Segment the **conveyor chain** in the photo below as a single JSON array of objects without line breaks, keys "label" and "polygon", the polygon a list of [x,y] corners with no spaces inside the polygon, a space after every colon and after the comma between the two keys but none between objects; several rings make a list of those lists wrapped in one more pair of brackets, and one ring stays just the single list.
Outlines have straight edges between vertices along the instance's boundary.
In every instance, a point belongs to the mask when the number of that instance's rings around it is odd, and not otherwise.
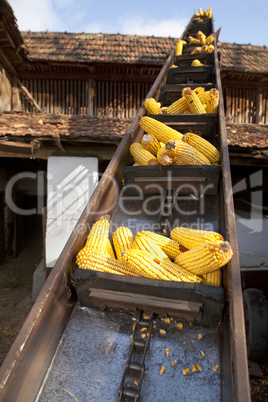
[{"label": "conveyor chain", "polygon": [[144,316],[144,310],[136,309],[136,319],[131,337],[130,352],[129,357],[126,363],[118,394],[119,394],[119,401],[125,401],[123,402],[133,401],[138,402],[140,396],[141,388],[145,372],[145,360],[147,352],[149,348],[153,325],[153,321],[156,316],[156,313],[151,312],[150,316]]}]

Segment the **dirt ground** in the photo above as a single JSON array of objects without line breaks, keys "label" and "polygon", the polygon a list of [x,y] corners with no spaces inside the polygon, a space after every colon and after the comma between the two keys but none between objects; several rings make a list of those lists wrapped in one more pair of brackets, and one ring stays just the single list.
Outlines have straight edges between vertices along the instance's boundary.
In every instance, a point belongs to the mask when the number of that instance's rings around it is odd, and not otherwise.
[{"label": "dirt ground", "polygon": [[26,243],[22,252],[15,258],[10,258],[0,265],[0,332],[1,336],[0,349],[0,366],[17,335],[32,306],[32,286],[33,274],[36,268],[42,259],[42,236],[34,234]]}]

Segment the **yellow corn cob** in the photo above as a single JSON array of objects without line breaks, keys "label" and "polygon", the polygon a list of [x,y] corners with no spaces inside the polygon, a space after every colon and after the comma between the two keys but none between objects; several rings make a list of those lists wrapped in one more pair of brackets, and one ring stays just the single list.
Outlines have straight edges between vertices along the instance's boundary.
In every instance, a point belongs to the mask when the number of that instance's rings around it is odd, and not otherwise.
[{"label": "yellow corn cob", "polygon": [[188,104],[185,98],[183,97],[182,97],[177,100],[178,101],[173,102],[170,106],[168,106],[167,110],[167,114],[181,114],[185,112],[188,108]]},{"label": "yellow corn cob", "polygon": [[133,248],[124,253],[123,258],[123,262],[139,275],[144,277],[156,279],[170,280],[174,280],[177,278],[168,272],[157,263],[155,262],[153,258],[149,253],[144,250]]},{"label": "yellow corn cob", "polygon": [[207,285],[214,286],[221,286],[222,273],[221,269],[219,269],[209,273],[202,276],[202,283]]},{"label": "yellow corn cob", "polygon": [[91,250],[93,250],[99,253],[104,255],[106,254],[107,246],[107,242],[109,234],[110,226],[109,219],[105,216],[93,224],[90,231],[85,244],[85,247]]},{"label": "yellow corn cob", "polygon": [[144,105],[146,110],[148,114],[153,114],[151,115],[157,114],[161,114],[160,105],[154,98],[147,98],[145,101]]},{"label": "yellow corn cob", "polygon": [[203,64],[197,59],[193,60],[193,62],[191,64],[191,66],[204,66],[204,64]]},{"label": "yellow corn cob", "polygon": [[155,119],[148,116],[145,116],[140,119],[139,126],[146,132],[155,136],[160,142],[167,143],[167,141],[174,139],[179,140],[182,138],[182,134],[163,123]]},{"label": "yellow corn cob", "polygon": [[183,93],[188,104],[189,108],[192,113],[206,113],[205,107],[204,106],[201,102],[196,93],[189,88]]},{"label": "yellow corn cob", "polygon": [[170,153],[174,158],[178,157],[181,163],[179,164],[188,165],[209,165],[211,164],[209,160],[203,154],[193,147],[185,142],[181,141],[168,141],[168,142],[165,147]]},{"label": "yellow corn cob", "polygon": [[149,231],[144,231],[144,234],[154,240],[162,250],[166,253],[169,258],[174,259],[181,253],[180,247],[180,243],[165,236]]},{"label": "yellow corn cob", "polygon": [[210,34],[210,35],[206,37],[206,44],[208,45],[213,44],[214,39],[214,35],[212,34]]},{"label": "yellow corn cob", "polygon": [[199,42],[203,45],[206,44],[206,36],[202,31],[198,31],[197,34],[197,38],[201,41]]},{"label": "yellow corn cob", "polygon": [[106,256],[110,257],[115,259],[116,258],[114,253],[112,245],[109,239],[107,239],[107,245],[106,252]]},{"label": "yellow corn cob", "polygon": [[157,159],[159,164],[162,165],[167,166],[172,165],[173,161],[173,158],[171,154],[164,148],[166,147],[162,147],[158,150],[157,155]]},{"label": "yellow corn cob", "polygon": [[211,272],[217,270],[227,264],[231,258],[233,254],[230,244],[226,241],[220,241],[218,242],[211,242],[202,244],[191,249],[181,254],[175,259],[175,263],[184,268],[189,270],[189,271],[198,275],[204,275]]},{"label": "yellow corn cob", "polygon": [[189,43],[191,44],[195,44],[200,45],[201,44],[200,40],[191,36],[187,37],[189,38]]},{"label": "yellow corn cob", "polygon": [[168,257],[164,252],[157,244],[153,239],[145,235],[143,231],[136,233],[135,240],[135,242],[137,246],[140,250],[144,250],[148,252],[151,255],[155,262],[159,263],[163,260],[168,260]]},{"label": "yellow corn cob", "polygon": [[113,234],[112,239],[118,261],[122,261],[122,256],[124,252],[131,248],[132,248],[133,242],[133,235],[131,231],[128,227],[121,226],[117,228]]},{"label": "yellow corn cob", "polygon": [[161,147],[160,142],[151,134],[144,134],[141,140],[141,143],[144,147],[146,149],[150,152],[155,156],[156,156],[158,151]]},{"label": "yellow corn cob", "polygon": [[99,271],[122,275],[140,276],[135,272],[128,266],[120,261],[117,260],[98,253],[94,250],[90,250],[85,247],[77,254],[76,262],[79,268]]},{"label": "yellow corn cob", "polygon": [[137,162],[136,162],[132,165],[135,166],[142,166]]},{"label": "yellow corn cob", "polygon": [[195,49],[190,53],[193,54],[197,54],[202,52],[202,47],[200,46],[199,46],[195,47]]},{"label": "yellow corn cob", "polygon": [[141,165],[153,165],[157,164],[157,160],[156,157],[147,150],[144,147],[141,143],[132,143],[130,146],[130,152],[136,162],[137,162]]},{"label": "yellow corn cob", "polygon": [[177,56],[182,55],[183,47],[184,44],[187,44],[187,42],[183,40],[178,40],[180,41],[177,41],[175,49],[175,54],[174,52],[175,56]]},{"label": "yellow corn cob", "polygon": [[219,162],[220,157],[220,153],[219,152],[210,142],[198,135],[193,133],[187,133],[183,136],[182,140],[192,146],[204,155],[205,155],[208,160],[212,163]]},{"label": "yellow corn cob", "polygon": [[207,16],[208,18],[212,18],[212,8],[209,8],[207,11]]},{"label": "yellow corn cob", "polygon": [[214,49],[214,45],[211,44],[208,46],[207,47],[205,50],[206,53],[213,53]]},{"label": "yellow corn cob", "polygon": [[207,103],[207,107],[206,109],[207,113],[217,113],[218,103],[219,105],[219,92],[216,88],[212,88],[209,92],[210,97],[208,102]]},{"label": "yellow corn cob", "polygon": [[210,242],[224,241],[224,239],[221,234],[217,233],[218,232],[210,231],[200,230],[183,227],[176,227],[171,231],[170,236],[172,239],[177,241],[182,244],[185,248],[190,249],[199,245]]},{"label": "yellow corn cob", "polygon": [[203,93],[199,93],[198,96],[201,102],[201,103],[206,105],[209,101],[210,103],[211,94],[210,96],[210,91],[204,91]]},{"label": "yellow corn cob", "polygon": [[186,269],[185,269],[177,264],[174,263],[169,260],[162,260],[160,263],[160,267],[161,267],[172,276],[174,276],[174,280],[181,282],[189,282],[200,283],[202,282],[202,278],[196,274],[192,274],[191,272]]},{"label": "yellow corn cob", "polygon": [[168,107],[166,106],[162,106],[160,110],[161,110],[162,114],[166,114],[167,112]]}]

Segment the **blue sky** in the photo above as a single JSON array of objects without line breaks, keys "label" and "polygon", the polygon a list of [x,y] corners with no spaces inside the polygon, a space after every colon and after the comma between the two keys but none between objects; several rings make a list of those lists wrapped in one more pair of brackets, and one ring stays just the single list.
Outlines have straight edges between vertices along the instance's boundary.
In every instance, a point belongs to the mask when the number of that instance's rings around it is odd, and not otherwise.
[{"label": "blue sky", "polygon": [[215,29],[221,28],[220,40],[242,44],[264,45],[268,46],[268,32],[267,28],[268,14],[268,0],[224,0],[202,1],[148,0],[31,0],[8,0],[14,11],[20,30],[43,31],[47,30],[59,32],[114,33],[179,37],[195,11],[201,6],[204,10],[212,6]]}]

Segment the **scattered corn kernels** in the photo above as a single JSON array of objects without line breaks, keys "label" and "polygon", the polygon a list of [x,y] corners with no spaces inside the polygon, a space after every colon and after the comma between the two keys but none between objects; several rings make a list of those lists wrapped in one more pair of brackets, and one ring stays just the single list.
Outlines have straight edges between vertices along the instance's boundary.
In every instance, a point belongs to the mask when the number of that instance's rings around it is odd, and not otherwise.
[{"label": "scattered corn kernels", "polygon": [[168,358],[170,354],[170,352],[169,348],[166,348],[165,350],[165,354]]},{"label": "scattered corn kernels", "polygon": [[197,362],[196,367],[201,373],[202,371],[202,369],[200,364],[198,363]]},{"label": "scattered corn kernels", "polygon": [[202,351],[200,351],[201,356],[204,358],[205,358],[205,353]]},{"label": "scattered corn kernels", "polygon": [[166,369],[163,365],[160,369],[160,375],[163,375],[165,373]]},{"label": "scattered corn kernels", "polygon": [[171,363],[172,367],[176,367],[177,365],[177,360],[172,360]]},{"label": "scattered corn kernels", "polygon": [[203,336],[200,332],[198,335],[198,340],[204,339],[203,338]]},{"label": "scattered corn kernels", "polygon": [[187,375],[190,373],[190,369],[188,368],[186,368],[182,370],[184,375],[186,376]]},{"label": "scattered corn kernels", "polygon": [[194,374],[197,370],[197,369],[195,365],[191,365],[191,369]]},{"label": "scattered corn kernels", "polygon": [[166,331],[162,329],[161,328],[159,332],[161,335],[165,335],[166,333]]},{"label": "scattered corn kernels", "polygon": [[217,365],[216,364],[213,368],[214,373],[215,372],[218,371],[219,366]]},{"label": "scattered corn kernels", "polygon": [[183,323],[178,323],[177,326],[179,329],[183,329]]},{"label": "scattered corn kernels", "polygon": [[133,382],[135,386],[138,386],[138,382],[139,381],[135,380]]},{"label": "scattered corn kernels", "polygon": [[144,327],[140,329],[140,332],[144,332],[147,331],[148,328],[146,327]]},{"label": "scattered corn kernels", "polygon": [[143,315],[143,319],[148,320],[150,317],[146,315]]}]

